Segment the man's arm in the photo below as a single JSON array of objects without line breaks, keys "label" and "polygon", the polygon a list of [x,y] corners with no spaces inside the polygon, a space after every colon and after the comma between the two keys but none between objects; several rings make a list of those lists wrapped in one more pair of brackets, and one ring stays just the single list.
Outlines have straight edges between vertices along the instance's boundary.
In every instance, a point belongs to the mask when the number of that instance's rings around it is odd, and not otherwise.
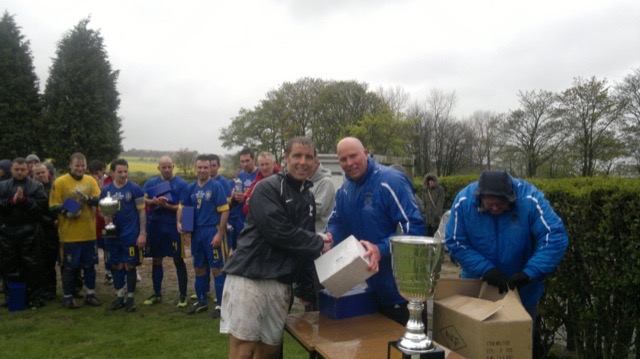
[{"label": "man's arm", "polygon": [[531,279],[540,279],[545,275],[553,271],[557,266],[563,257],[568,245],[568,237],[563,223],[560,217],[555,213],[550,205],[541,192],[537,191],[523,199],[532,204],[531,217],[532,226],[531,231],[535,239],[535,244],[534,253],[527,263],[523,272],[528,275]]},{"label": "man's arm", "polygon": [[[480,278],[488,271],[496,266],[480,253],[470,244],[468,235],[464,208],[468,205],[467,201],[472,201],[462,193],[455,199],[445,231],[446,235],[445,243],[449,249],[450,254],[461,266],[467,274],[473,277]],[[478,227],[473,230],[481,230]],[[471,191],[466,192],[471,194]]]},{"label": "man's arm", "polygon": [[146,212],[144,200],[144,197],[138,197],[135,201],[139,217],[139,234],[136,243],[137,247],[141,250],[145,248],[146,242],[146,235],[147,237],[146,228]]}]

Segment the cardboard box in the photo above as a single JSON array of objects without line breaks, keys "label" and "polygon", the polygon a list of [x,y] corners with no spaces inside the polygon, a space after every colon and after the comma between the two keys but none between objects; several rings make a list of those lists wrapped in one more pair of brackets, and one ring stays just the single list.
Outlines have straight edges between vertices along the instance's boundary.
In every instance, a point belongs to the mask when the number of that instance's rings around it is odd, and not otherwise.
[{"label": "cardboard box", "polygon": [[358,284],[362,283],[375,273],[367,269],[369,262],[362,256],[366,251],[365,249],[354,236],[350,236],[326,253],[314,261],[319,281],[336,299]]},{"label": "cardboard box", "polygon": [[480,280],[441,278],[437,284],[434,299],[433,328],[433,339],[466,358],[532,358],[532,319],[522,305],[517,291],[513,291],[500,295],[496,287],[490,286]]},{"label": "cardboard box", "polygon": [[338,298],[334,297],[328,291],[324,290],[319,292],[319,307],[320,313],[334,319],[343,319],[377,312],[377,305],[375,293],[366,287],[359,285],[346,292],[346,293]]}]

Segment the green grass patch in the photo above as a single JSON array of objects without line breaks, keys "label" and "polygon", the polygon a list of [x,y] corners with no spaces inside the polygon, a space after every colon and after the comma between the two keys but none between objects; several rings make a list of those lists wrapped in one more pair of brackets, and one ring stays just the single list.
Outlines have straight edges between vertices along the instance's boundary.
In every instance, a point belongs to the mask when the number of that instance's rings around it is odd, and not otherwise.
[{"label": "green grass patch", "polygon": [[[163,303],[145,307],[142,302],[153,293],[150,272],[151,264],[148,258],[140,269],[143,280],[138,285],[135,297],[138,309],[135,313],[128,313],[123,310],[107,311],[107,307],[114,298],[113,287],[103,284],[103,264],[98,265],[98,281],[96,292],[104,304],[100,307],[84,306],[76,311],[62,308],[60,288],[56,300],[48,302],[46,306],[38,309],[12,313],[5,308],[0,309],[0,357],[7,358],[228,358],[228,336],[219,333],[219,320],[209,318],[211,311],[190,316],[174,305],[178,295],[173,265],[169,259],[164,260],[165,273],[163,285]],[[308,358],[307,352],[292,338],[285,333],[284,358]],[[193,293],[193,270],[189,263],[189,295]]]}]

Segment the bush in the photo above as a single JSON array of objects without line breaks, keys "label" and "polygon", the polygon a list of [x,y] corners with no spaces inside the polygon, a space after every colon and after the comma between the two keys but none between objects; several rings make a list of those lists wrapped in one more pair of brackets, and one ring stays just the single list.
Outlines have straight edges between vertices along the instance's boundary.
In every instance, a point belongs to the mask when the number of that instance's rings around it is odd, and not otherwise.
[{"label": "bush", "polygon": [[[565,341],[568,347],[575,350],[578,357],[625,358],[635,351],[637,356],[640,340],[638,336],[640,329],[640,245],[640,179],[578,178],[574,179],[535,179],[529,180],[542,191],[564,223],[569,237],[569,247],[556,272],[545,279],[546,294],[540,302],[539,311],[540,322],[538,329],[542,340],[538,344],[547,355],[559,339]],[[445,189],[445,209],[450,207],[457,193],[468,184],[477,180],[478,175],[443,177],[439,181]]]}]

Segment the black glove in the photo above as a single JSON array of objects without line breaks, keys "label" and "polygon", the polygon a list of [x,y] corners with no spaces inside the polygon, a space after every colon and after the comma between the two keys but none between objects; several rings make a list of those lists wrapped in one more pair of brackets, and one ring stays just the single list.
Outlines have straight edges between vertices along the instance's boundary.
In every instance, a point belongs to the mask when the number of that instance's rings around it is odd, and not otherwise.
[{"label": "black glove", "polygon": [[523,286],[530,282],[530,277],[526,274],[523,272],[520,272],[513,274],[507,281],[509,289],[513,289],[517,288],[519,289]]},{"label": "black glove", "polygon": [[508,291],[508,287],[507,282],[502,272],[498,268],[494,268],[487,271],[483,276],[483,280],[489,284],[498,288],[500,294],[504,293]]},{"label": "black glove", "polygon": [[88,203],[86,204],[93,207],[97,207],[99,204],[99,198],[97,197],[89,197],[86,203]]}]

